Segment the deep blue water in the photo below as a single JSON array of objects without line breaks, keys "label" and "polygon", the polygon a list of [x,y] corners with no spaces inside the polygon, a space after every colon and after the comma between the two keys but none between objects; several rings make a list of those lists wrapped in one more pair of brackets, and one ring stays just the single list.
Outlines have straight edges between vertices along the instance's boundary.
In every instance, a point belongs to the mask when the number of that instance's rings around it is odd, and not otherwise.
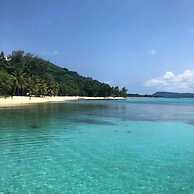
[{"label": "deep blue water", "polygon": [[164,99],[142,98],[132,98],[127,100],[111,101],[84,101],[63,103],[41,104],[21,107],[5,108],[0,108],[0,193],[19,194],[37,193],[54,194],[125,194],[194,194],[194,99]]}]

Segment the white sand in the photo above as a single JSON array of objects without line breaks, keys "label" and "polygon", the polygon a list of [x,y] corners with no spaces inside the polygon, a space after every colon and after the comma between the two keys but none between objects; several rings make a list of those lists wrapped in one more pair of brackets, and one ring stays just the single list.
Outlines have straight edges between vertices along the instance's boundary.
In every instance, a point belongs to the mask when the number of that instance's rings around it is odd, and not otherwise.
[{"label": "white sand", "polygon": [[125,99],[121,97],[88,97],[70,96],[63,96],[47,97],[49,96],[43,97],[34,97],[18,96],[14,96],[12,97],[0,97],[0,107],[4,107],[15,106],[31,104],[38,103],[43,103],[60,102],[67,101],[72,100],[70,101],[79,100],[112,100]]}]

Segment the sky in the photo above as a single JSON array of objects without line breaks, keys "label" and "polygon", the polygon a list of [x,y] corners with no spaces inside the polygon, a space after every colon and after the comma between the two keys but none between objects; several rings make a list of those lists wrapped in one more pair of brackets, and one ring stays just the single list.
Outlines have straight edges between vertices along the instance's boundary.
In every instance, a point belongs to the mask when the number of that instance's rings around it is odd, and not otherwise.
[{"label": "sky", "polygon": [[3,50],[7,54],[14,50],[23,50],[34,54],[49,60],[59,65],[78,72],[83,75],[88,76],[113,85],[125,86],[129,91],[129,93],[151,93],[157,91],[171,91],[194,92],[194,0],[54,0],[19,0],[15,1],[11,0],[0,0],[0,50]]}]

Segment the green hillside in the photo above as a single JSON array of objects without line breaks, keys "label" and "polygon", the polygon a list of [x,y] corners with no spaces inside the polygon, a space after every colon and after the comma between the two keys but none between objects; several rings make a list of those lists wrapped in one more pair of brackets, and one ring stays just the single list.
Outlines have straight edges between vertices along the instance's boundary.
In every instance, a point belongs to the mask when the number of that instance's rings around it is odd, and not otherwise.
[{"label": "green hillside", "polygon": [[121,90],[117,87],[112,87],[109,85],[98,81],[91,78],[84,77],[75,72],[69,70],[65,68],[60,67],[48,61],[33,55],[29,53],[25,53],[22,51],[14,51],[6,57],[5,57],[3,52],[0,53],[0,95],[9,96],[17,95],[20,96],[24,95],[35,96],[51,96],[55,95],[66,96],[105,96],[127,96],[127,91],[124,87]]}]

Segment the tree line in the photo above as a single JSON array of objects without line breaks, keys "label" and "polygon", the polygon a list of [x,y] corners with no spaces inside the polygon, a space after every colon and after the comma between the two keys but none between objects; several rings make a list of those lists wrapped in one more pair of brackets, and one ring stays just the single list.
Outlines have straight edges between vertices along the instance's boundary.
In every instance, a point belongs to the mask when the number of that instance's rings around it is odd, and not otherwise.
[{"label": "tree line", "polygon": [[39,57],[33,55],[29,53],[25,53],[24,51],[14,51],[6,57],[2,51],[0,54],[0,95],[3,96],[95,96],[120,96],[125,97],[127,96],[127,92],[126,88],[119,89],[119,87],[113,87],[108,84],[100,82],[91,78],[81,76],[77,73],[61,67]]}]

